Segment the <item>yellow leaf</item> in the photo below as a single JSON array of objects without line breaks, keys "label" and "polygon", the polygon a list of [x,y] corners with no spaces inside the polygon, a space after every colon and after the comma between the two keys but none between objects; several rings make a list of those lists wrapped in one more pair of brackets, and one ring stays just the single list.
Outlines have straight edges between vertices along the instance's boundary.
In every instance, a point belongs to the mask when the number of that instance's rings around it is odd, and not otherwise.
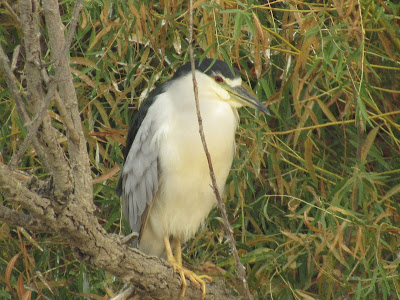
[{"label": "yellow leaf", "polygon": [[366,159],[371,147],[375,140],[377,134],[379,130],[379,127],[375,127],[369,132],[363,145],[362,144],[361,155],[361,162],[364,162]]},{"label": "yellow leaf", "polygon": [[107,27],[101,30],[96,36],[91,44],[88,49],[88,51],[92,49],[104,35],[105,35],[110,31],[112,27],[111,26],[107,26]]},{"label": "yellow leaf", "polygon": [[334,116],[330,111],[329,109],[321,100],[317,99],[317,102],[321,109],[329,120],[332,122],[337,122],[336,118]]},{"label": "yellow leaf", "polygon": [[296,242],[301,245],[302,245],[304,244],[304,240],[301,238],[290,232],[281,230],[281,233],[285,235],[291,239],[292,240]]},{"label": "yellow leaf", "polygon": [[94,62],[86,58],[82,57],[71,57],[70,62],[70,64],[74,64],[83,65],[90,67],[94,67],[97,65]]},{"label": "yellow leaf", "polygon": [[395,186],[388,191],[382,199],[382,200],[386,200],[386,199],[391,197],[396,194],[400,192],[400,184],[399,184]]},{"label": "yellow leaf", "polygon": [[10,280],[11,273],[14,267],[15,263],[19,256],[19,254],[16,254],[9,262],[6,268],[5,275],[5,282],[9,290],[11,291],[13,290],[11,285]]}]

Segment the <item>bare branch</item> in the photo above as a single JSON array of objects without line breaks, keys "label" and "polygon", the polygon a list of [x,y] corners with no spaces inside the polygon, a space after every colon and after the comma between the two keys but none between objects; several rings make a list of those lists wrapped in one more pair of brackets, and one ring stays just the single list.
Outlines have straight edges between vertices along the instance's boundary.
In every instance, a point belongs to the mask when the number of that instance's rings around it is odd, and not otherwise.
[{"label": "bare branch", "polygon": [[[23,103],[21,95],[17,86],[17,81],[14,76],[9,66],[8,59],[0,44],[0,65],[4,73],[7,84],[10,89],[16,104],[16,107],[19,115],[24,124],[30,123],[30,118],[25,109],[24,103]],[[40,157],[44,157],[44,153],[42,147],[35,137],[32,142],[34,147],[36,151]]]},{"label": "bare branch", "polygon": [[[79,14],[82,8],[82,0],[76,1],[69,28],[66,40],[64,46],[62,50],[58,55],[54,55],[55,57],[55,65],[59,65],[61,59],[67,58],[72,41],[74,37],[75,32],[78,21]],[[68,115],[64,102],[61,100],[60,96],[57,91],[56,96],[56,105],[60,113],[61,118],[64,120],[64,123],[72,141],[75,143],[79,143],[79,138],[78,134],[73,125],[71,119]]]},{"label": "bare branch", "polygon": [[[24,37],[24,46],[26,54],[25,68],[28,100],[31,106],[31,111],[39,117],[44,97],[44,92],[43,88],[44,84],[41,67],[41,57],[40,34],[37,22],[39,18],[39,12],[38,1],[20,0],[20,14],[21,24]],[[40,129],[36,134],[38,142],[43,149],[36,149],[41,161],[45,167],[48,173],[52,175],[55,187],[54,194],[58,200],[62,202],[70,193],[71,187],[69,176],[69,165],[64,153],[59,144],[56,131],[52,126],[50,117],[45,113],[41,123]]]},{"label": "bare branch", "polygon": [[5,7],[7,10],[11,15],[18,23],[19,24],[20,24],[20,20],[19,18],[12,8],[7,2],[8,1],[2,0],[1,1],[1,2]]},{"label": "bare branch", "polygon": [[68,112],[57,90],[55,93],[55,104],[59,112],[60,117],[62,118],[67,131],[72,142],[77,143],[79,142],[79,138],[78,134],[75,129],[71,119],[68,115]]},{"label": "bare branch", "polygon": [[198,89],[196,80],[195,75],[195,64],[193,46],[193,0],[190,0],[190,17],[189,40],[189,49],[190,55],[193,84],[196,106],[197,115],[199,126],[199,131],[204,150],[207,160],[209,167],[213,190],[217,200],[218,206],[222,216],[223,221],[227,234],[227,239],[229,243],[235,262],[238,275],[242,283],[244,295],[245,295],[246,299],[251,299],[253,298],[249,290],[247,281],[246,276],[246,271],[244,265],[240,261],[233,234],[233,229],[229,222],[227,213],[226,212],[225,204],[222,199],[217,185],[212,163],[210,153],[209,153],[205,138],[200,110],[198,95]]},{"label": "bare branch", "polygon": [[[17,153],[14,153],[10,161],[10,167],[16,167],[16,166],[33,140],[43,119],[47,112],[50,102],[54,95],[55,89],[55,83],[51,81],[48,92],[44,100],[41,108],[34,120],[28,125],[29,131],[27,136],[22,144],[19,149]],[[29,124],[25,123],[25,127]]]},{"label": "bare branch", "polygon": [[61,57],[64,57],[68,55],[70,47],[74,37],[79,15],[82,8],[82,1],[80,0],[75,1],[75,5],[71,20],[69,29],[64,47],[61,53]]},{"label": "bare branch", "polygon": [[11,70],[12,72],[16,69],[18,58],[20,54],[21,45],[17,45],[14,50],[13,53],[11,64]]},{"label": "bare branch", "polygon": [[29,117],[24,107],[21,95],[17,86],[17,82],[10,68],[8,58],[4,52],[3,48],[2,47],[0,43],[0,65],[4,73],[7,84],[10,89],[14,99],[15,100],[17,109],[21,118],[24,123],[26,123],[30,121]]},{"label": "bare branch", "polygon": [[41,35],[37,23],[39,18],[38,9],[39,11],[38,3],[34,1],[22,0],[19,8],[21,23],[21,28],[23,32],[24,40],[24,47],[26,56],[25,67],[28,97],[29,102],[32,106],[33,112],[36,113],[40,110],[40,105],[43,99],[43,82],[40,69],[41,63],[41,54],[40,37]]},{"label": "bare branch", "polygon": [[44,232],[48,230],[34,218],[21,212],[7,208],[7,207],[0,205],[0,221],[10,226],[18,226],[27,229],[39,232]]},{"label": "bare branch", "polygon": [[[69,28],[66,40],[62,51],[57,58],[56,64],[58,64],[61,59],[67,58],[71,44],[73,40],[78,20],[79,15],[82,8],[82,0],[76,1]],[[69,118],[67,111],[64,104],[61,100],[60,96],[57,92],[56,97],[56,104],[60,112],[60,115],[63,119],[66,126],[67,132],[69,132],[71,140],[75,143],[79,143],[79,138],[78,134],[73,125],[71,118]]]},{"label": "bare branch", "polygon": [[[72,170],[71,174],[75,192],[75,196],[83,201],[87,201],[92,204],[92,181],[88,155],[86,147],[86,142],[82,127],[77,98],[73,82],[73,78],[69,66],[69,59],[67,53],[63,53],[64,48],[67,44],[64,36],[64,26],[62,22],[59,10],[59,3],[55,0],[43,1],[43,10],[49,34],[49,44],[52,57],[55,62],[55,79],[58,85],[59,95],[62,101],[56,101],[60,105],[62,102],[66,108],[66,124],[70,124],[67,128],[69,162]],[[79,3],[75,8],[74,16],[79,15],[80,6]],[[73,27],[69,32],[74,32]]]},{"label": "bare branch", "polygon": [[27,181],[25,177],[21,183],[21,174],[17,171],[15,171],[5,165],[0,163],[0,189],[5,198],[13,203],[18,204],[29,212],[31,216],[37,219],[50,228],[52,228],[53,224],[57,224],[54,210],[50,200],[43,197],[32,191],[25,186],[24,185],[31,180],[33,176],[31,176]]}]

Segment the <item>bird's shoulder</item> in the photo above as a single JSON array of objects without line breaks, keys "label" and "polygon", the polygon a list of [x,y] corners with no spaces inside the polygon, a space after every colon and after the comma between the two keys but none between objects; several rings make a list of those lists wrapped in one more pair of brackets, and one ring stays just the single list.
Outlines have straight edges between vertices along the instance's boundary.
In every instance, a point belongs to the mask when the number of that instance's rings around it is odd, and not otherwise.
[{"label": "bird's shoulder", "polygon": [[138,110],[133,114],[130,124],[124,153],[124,159],[126,159],[139,130],[148,113],[149,109],[158,101],[162,101],[163,97],[160,95],[164,94],[169,83],[168,81],[158,86],[153,90],[151,91],[149,95],[143,102],[140,106]]},{"label": "bird's shoulder", "polygon": [[[123,153],[124,155],[124,166],[127,162],[127,159],[130,152],[135,141],[138,136],[139,129],[142,127],[149,126],[149,124],[145,124],[146,117],[150,117],[148,115],[149,110],[153,105],[157,103],[163,99],[162,95],[164,94],[167,87],[169,83],[166,82],[154,88],[140,106],[138,110],[134,112],[134,113],[130,122],[125,148]],[[117,196],[122,194],[122,184],[123,175],[121,175],[118,182],[117,191]],[[150,121],[146,123],[151,123]]]}]

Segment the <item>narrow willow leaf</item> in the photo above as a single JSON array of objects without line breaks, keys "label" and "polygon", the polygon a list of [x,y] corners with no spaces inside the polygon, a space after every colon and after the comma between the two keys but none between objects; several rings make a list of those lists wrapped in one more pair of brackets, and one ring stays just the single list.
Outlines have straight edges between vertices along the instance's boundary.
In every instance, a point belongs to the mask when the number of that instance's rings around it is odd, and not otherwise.
[{"label": "narrow willow leaf", "polygon": [[361,155],[361,162],[363,162],[365,161],[372,146],[375,140],[377,134],[379,130],[379,127],[375,127],[369,132],[363,145],[362,144]]},{"label": "narrow willow leaf", "polygon": [[89,47],[88,50],[91,50],[100,40],[100,39],[108,33],[109,33],[112,28],[112,26],[108,26],[104,28],[97,34],[92,42]]},{"label": "narrow willow leaf", "polygon": [[242,13],[238,13],[235,17],[234,20],[235,20],[234,24],[233,39],[236,40],[238,39],[241,33],[242,24],[243,20],[243,16]]},{"label": "narrow willow leaf", "polygon": [[[397,185],[396,185],[392,188],[383,196],[383,200],[385,200],[389,198],[390,198],[396,194],[400,193],[400,184],[399,184]],[[400,211],[399,209],[399,213],[400,215]]]},{"label": "narrow willow leaf", "polygon": [[321,100],[317,99],[317,102],[321,109],[329,120],[332,122],[337,122],[337,120],[334,115],[333,115],[329,109]]},{"label": "narrow willow leaf", "polygon": [[314,166],[313,165],[312,159],[313,143],[311,136],[312,136],[311,131],[310,131],[305,142],[305,152],[304,154],[307,171],[308,171],[315,185],[317,185],[318,179],[317,181],[317,177]]}]

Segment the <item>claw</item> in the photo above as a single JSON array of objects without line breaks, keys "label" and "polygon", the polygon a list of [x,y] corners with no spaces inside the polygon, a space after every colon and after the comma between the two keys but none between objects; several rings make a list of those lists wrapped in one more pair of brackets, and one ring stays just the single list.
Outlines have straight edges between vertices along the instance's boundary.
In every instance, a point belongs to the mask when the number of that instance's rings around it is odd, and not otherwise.
[{"label": "claw", "polygon": [[170,263],[173,268],[175,272],[179,273],[182,280],[182,288],[180,296],[180,299],[183,300],[186,291],[187,285],[186,277],[198,288],[202,290],[202,299],[205,300],[206,290],[206,284],[205,280],[211,282],[213,281],[211,277],[207,275],[198,275],[182,266],[181,250],[181,246],[179,238],[174,238],[173,240],[176,251],[175,256],[173,255],[171,245],[168,237],[164,237],[165,248],[168,262]]}]

